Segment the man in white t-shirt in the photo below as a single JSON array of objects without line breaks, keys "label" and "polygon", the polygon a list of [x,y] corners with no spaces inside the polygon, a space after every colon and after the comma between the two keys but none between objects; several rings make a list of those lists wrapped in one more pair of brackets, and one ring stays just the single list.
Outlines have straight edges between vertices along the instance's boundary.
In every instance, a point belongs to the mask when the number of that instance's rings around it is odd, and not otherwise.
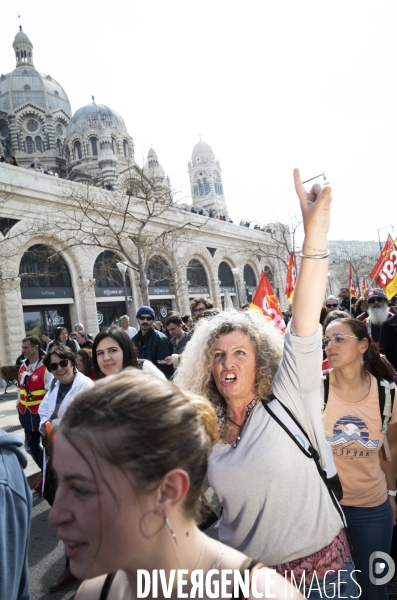
[{"label": "man in white t-shirt", "polygon": [[131,339],[137,334],[137,330],[133,327],[131,327],[129,323],[130,323],[129,317],[128,315],[124,315],[119,318],[119,327],[121,327],[130,338]]}]

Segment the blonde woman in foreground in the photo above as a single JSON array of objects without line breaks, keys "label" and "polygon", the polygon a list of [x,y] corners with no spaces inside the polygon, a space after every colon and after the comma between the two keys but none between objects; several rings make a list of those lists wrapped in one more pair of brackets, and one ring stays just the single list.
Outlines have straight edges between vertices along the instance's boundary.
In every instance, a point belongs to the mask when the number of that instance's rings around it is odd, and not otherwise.
[{"label": "blonde woman in foreground", "polygon": [[[178,590],[176,572],[174,584],[170,583],[170,570],[185,570],[178,575],[189,582],[192,571],[202,572],[205,579],[209,571],[215,570],[210,589],[200,587],[205,597],[226,597],[219,592],[214,595],[214,585],[222,586],[222,577],[233,578],[225,570],[251,569],[256,585],[252,585],[247,596],[254,599],[257,590],[265,598],[303,598],[282,577],[265,569],[242,554],[207,536],[198,529],[195,519],[206,474],[208,457],[218,437],[216,413],[207,400],[195,394],[184,392],[171,383],[141,372],[127,369],[120,374],[106,378],[91,389],[76,397],[64,416],[56,435],[54,465],[59,481],[55,501],[50,514],[50,523],[58,529],[58,535],[64,543],[71,570],[76,577],[84,580],[76,595],[76,600],[130,600],[138,597],[138,569],[146,570],[153,586],[152,570],[158,570],[158,598],[164,597],[159,570],[164,570],[165,585],[171,585],[172,598],[181,597],[180,591],[190,594],[190,584]],[[233,586],[223,587],[234,597]],[[152,587],[146,598],[156,597]]]}]

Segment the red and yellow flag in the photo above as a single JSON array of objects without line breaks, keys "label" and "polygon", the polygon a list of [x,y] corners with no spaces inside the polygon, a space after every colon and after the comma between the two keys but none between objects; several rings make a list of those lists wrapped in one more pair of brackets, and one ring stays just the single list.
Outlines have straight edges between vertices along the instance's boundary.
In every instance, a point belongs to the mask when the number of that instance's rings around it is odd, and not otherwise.
[{"label": "red and yellow flag", "polygon": [[263,314],[268,317],[275,327],[285,332],[286,327],[282,316],[279,304],[271,285],[264,272],[262,271],[260,280],[257,288],[252,300],[251,308],[262,310]]},{"label": "red and yellow flag", "polygon": [[397,247],[389,234],[380,256],[373,270],[370,275],[385,292],[386,296],[390,299],[397,293]]},{"label": "red and yellow flag", "polygon": [[367,290],[367,283],[366,278],[365,276],[362,280],[361,289],[361,295],[365,295],[364,294]]},{"label": "red and yellow flag", "polygon": [[286,278],[286,283],[285,294],[288,300],[292,304],[294,291],[296,283],[296,275],[295,260],[294,253],[290,252],[288,267]]},{"label": "red and yellow flag", "polygon": [[352,265],[350,262],[349,279],[349,285],[350,297],[354,297],[358,298],[358,294],[353,281],[353,272]]}]

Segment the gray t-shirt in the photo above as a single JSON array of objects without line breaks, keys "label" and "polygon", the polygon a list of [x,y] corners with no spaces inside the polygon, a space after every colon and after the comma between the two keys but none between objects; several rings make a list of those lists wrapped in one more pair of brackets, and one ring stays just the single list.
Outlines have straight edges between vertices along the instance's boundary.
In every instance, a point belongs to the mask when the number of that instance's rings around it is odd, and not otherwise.
[{"label": "gray t-shirt", "polygon": [[[342,528],[343,523],[333,504],[326,486],[319,476],[314,460],[307,458],[279,425],[259,403],[253,410],[242,432],[240,441],[236,447],[221,442],[216,445],[210,457],[208,479],[224,509],[219,524],[219,540],[262,562],[268,566],[273,566],[308,556],[330,544]],[[321,414],[320,395],[321,353],[321,330],[309,338],[302,338],[292,335],[289,326],[285,334],[283,357],[274,381],[273,391],[277,398],[293,412],[322,456],[324,451],[324,437]]]}]

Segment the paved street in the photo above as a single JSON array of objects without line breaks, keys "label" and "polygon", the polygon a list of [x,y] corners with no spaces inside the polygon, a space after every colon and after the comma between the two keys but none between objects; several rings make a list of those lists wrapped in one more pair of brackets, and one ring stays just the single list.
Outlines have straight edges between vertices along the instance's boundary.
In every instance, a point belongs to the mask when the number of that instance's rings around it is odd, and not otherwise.
[{"label": "paved street", "polygon": [[48,525],[48,515],[50,508],[47,502],[38,497],[37,493],[34,493],[31,532],[29,552],[29,562],[30,580],[31,600],[68,600],[72,599],[79,585],[78,581],[65,589],[55,593],[48,592],[49,585],[54,582],[63,571],[65,564],[65,558],[63,544],[58,540],[56,531]]}]

